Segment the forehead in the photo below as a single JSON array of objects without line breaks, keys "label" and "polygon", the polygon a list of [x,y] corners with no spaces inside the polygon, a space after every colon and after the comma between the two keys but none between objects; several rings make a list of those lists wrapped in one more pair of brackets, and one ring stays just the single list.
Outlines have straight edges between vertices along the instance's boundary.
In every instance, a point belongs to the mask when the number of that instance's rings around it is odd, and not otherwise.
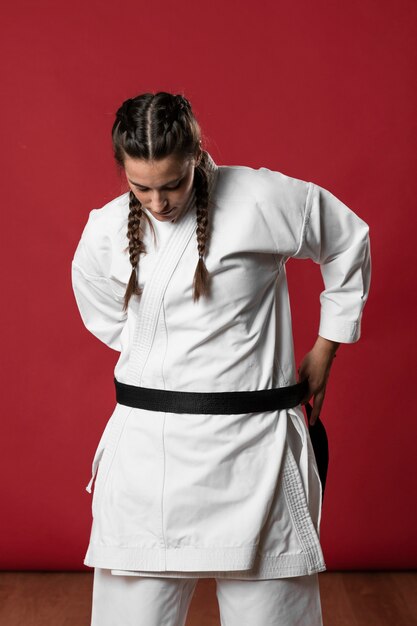
[{"label": "forehead", "polygon": [[139,184],[145,187],[157,187],[162,186],[183,176],[187,171],[189,164],[189,160],[185,160],[173,155],[172,155],[156,161],[141,159],[136,159],[126,156],[124,163],[124,167],[126,175],[132,182]]}]

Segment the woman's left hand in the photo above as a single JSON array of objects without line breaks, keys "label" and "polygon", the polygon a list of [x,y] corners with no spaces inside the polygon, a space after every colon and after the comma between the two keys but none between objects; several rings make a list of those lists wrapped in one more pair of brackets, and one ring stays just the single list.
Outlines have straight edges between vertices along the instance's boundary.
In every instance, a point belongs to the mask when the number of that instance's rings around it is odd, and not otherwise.
[{"label": "woman's left hand", "polygon": [[298,383],[307,378],[309,387],[308,394],[302,399],[301,404],[306,404],[314,394],[313,406],[309,422],[310,425],[314,425],[320,414],[325,395],[326,387],[332,363],[336,352],[340,344],[322,337],[318,336],[316,343],[310,351],[304,356],[298,369]]}]

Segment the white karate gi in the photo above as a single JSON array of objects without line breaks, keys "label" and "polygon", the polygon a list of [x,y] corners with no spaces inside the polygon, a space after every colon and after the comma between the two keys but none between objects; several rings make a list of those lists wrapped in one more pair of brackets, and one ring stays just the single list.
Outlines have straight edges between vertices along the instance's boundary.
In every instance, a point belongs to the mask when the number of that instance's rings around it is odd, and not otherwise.
[{"label": "white karate gi", "polygon": [[[143,297],[132,296],[126,313],[122,311],[124,293],[131,271],[127,247],[128,192],[91,212],[72,260],[72,284],[82,320],[90,332],[121,354],[113,372],[119,382],[146,387],[182,391],[247,391],[290,385],[297,382],[285,264],[289,258],[310,258],[320,266],[325,288],[320,295],[321,312],[319,335],[344,344],[359,340],[362,312],[370,290],[371,264],[368,225],[334,195],[320,186],[264,168],[216,165],[209,155],[210,174],[209,189],[213,202],[206,266],[212,277],[212,297],[193,302],[192,282],[197,260],[195,191],[178,223],[162,223],[152,218],[159,238],[155,245],[144,218],[146,254],[141,256],[138,277],[144,288]],[[117,404],[97,446],[88,492],[95,477],[91,536],[84,563],[92,567],[111,569],[114,574],[174,577],[216,577],[257,580],[314,574],[326,569],[319,539],[322,491],[312,446],[301,406],[279,411],[234,415],[198,415],[152,412]]]}]

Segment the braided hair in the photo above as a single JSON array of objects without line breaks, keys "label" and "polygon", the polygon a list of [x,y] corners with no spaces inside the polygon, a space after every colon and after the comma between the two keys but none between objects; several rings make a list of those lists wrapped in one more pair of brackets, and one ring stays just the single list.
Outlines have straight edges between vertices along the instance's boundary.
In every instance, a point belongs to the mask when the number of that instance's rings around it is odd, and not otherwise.
[{"label": "braided hair", "polygon": [[[192,111],[189,101],[182,95],[175,95],[165,92],[158,92],[154,94],[148,92],[126,100],[117,111],[112,130],[112,140],[114,156],[117,165],[123,170],[126,156],[137,159],[152,160],[162,159],[172,154],[185,158],[196,157],[200,150],[201,138],[201,131]],[[200,161],[195,167],[193,183],[196,205],[196,225],[198,260],[193,281],[193,298],[196,302],[200,297],[209,295],[210,277],[204,261],[208,243],[209,205],[207,161],[207,152],[203,150]],[[132,294],[142,295],[137,279],[140,254],[147,252],[143,240],[143,231],[140,220],[144,217],[148,222],[155,237],[155,232],[152,222],[134,193],[129,191],[129,209],[127,233],[129,257],[132,269],[124,297],[124,310],[126,310]]]}]

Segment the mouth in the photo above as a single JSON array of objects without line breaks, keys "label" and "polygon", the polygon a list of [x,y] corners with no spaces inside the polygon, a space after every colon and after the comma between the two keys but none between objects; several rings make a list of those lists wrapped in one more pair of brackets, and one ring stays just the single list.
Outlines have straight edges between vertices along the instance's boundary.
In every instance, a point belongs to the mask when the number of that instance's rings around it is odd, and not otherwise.
[{"label": "mouth", "polygon": [[163,211],[159,212],[159,216],[160,215],[166,216],[171,214],[175,209],[175,207],[172,207],[172,208],[166,211]]}]

